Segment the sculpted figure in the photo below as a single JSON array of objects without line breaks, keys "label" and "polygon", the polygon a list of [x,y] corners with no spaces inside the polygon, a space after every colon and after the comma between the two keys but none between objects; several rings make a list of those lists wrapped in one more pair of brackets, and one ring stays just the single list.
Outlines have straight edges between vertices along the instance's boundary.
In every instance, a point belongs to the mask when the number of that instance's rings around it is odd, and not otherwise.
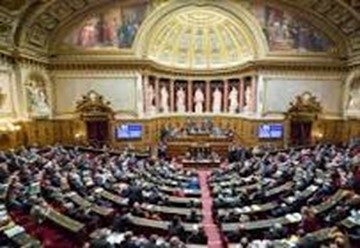
[{"label": "sculpted figure", "polygon": [[195,113],[203,113],[203,105],[205,98],[203,93],[200,87],[198,87],[195,92],[194,98],[195,108]]},{"label": "sculpted figure", "polygon": [[220,90],[218,89],[220,88],[216,88],[214,92],[213,93],[213,104],[212,109],[213,113],[220,113],[221,111],[222,94]]},{"label": "sculpted figure", "polygon": [[168,113],[169,111],[169,106],[168,102],[169,96],[167,89],[165,86],[162,86],[161,91],[161,106],[160,104],[163,113]]},{"label": "sculpted figure", "polygon": [[182,113],[184,113],[186,111],[185,102],[185,92],[183,88],[184,87],[180,87],[177,91],[176,96],[176,104],[177,112]]},{"label": "sculpted figure", "polygon": [[358,86],[353,88],[350,92],[350,98],[348,108],[350,110],[355,110],[360,111],[360,83]]},{"label": "sculpted figure", "polygon": [[251,91],[251,86],[247,86],[249,87],[246,87],[245,94],[245,100],[244,98],[245,102],[244,109],[245,112],[249,112],[251,109],[252,96]]},{"label": "sculpted figure", "polygon": [[239,104],[238,101],[238,90],[234,87],[233,86],[229,94],[229,112],[231,113],[235,113],[237,109]]},{"label": "sculpted figure", "polygon": [[154,104],[154,97],[155,99],[154,89],[152,85],[150,83],[146,88],[146,111],[150,114],[154,114],[156,112],[156,108]]},{"label": "sculpted figure", "polygon": [[30,110],[34,116],[43,117],[49,116],[50,112],[51,112],[50,107],[47,101],[47,97],[45,87],[41,86],[35,81],[30,80],[26,85],[27,90],[29,98],[29,106]]}]

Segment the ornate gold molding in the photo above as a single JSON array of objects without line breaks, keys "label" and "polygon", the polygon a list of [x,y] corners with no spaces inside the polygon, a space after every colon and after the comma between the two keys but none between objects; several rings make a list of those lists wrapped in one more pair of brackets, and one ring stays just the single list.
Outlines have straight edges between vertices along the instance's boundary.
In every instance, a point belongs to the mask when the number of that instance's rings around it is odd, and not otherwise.
[{"label": "ornate gold molding", "polygon": [[270,60],[252,61],[238,66],[222,69],[208,71],[188,70],[172,68],[158,64],[152,61],[146,60],[113,61],[103,61],[93,62],[74,60],[62,61],[54,61],[50,68],[55,71],[59,70],[122,70],[139,71],[143,74],[157,75],[161,77],[189,80],[200,78],[205,79],[214,79],[235,78],[241,75],[247,75],[256,74],[257,71],[271,71],[286,72],[290,71],[311,73],[312,72],[336,72],[341,73],[346,71],[346,67],[339,61],[293,61],[277,60],[279,61]]},{"label": "ornate gold molding", "polygon": [[288,110],[286,115],[291,119],[304,120],[313,120],[317,119],[319,114],[321,113],[323,108],[322,108],[320,103],[317,99],[315,95],[314,97],[310,92],[305,92],[301,95],[297,95],[295,101],[294,101],[290,103],[290,107]]},{"label": "ornate gold molding", "polygon": [[82,120],[100,120],[107,119],[105,120],[113,119],[115,113],[114,112],[110,107],[110,102],[105,102],[103,96],[99,95],[96,91],[91,90],[76,103],[76,111],[79,115]]}]

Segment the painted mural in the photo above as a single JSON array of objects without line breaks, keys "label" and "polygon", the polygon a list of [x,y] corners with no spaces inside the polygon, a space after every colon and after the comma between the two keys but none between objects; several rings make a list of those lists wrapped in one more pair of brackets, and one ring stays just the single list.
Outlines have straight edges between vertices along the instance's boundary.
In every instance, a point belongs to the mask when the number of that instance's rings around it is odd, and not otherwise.
[{"label": "painted mural", "polygon": [[[98,14],[90,16],[65,38],[64,43],[72,47],[87,48],[104,48],[108,47],[127,48],[131,47],[138,31],[149,9],[154,9],[154,3],[159,4],[167,1],[144,1],[125,6],[124,5],[115,7]],[[325,52],[329,51],[334,47],[334,43],[327,38],[322,32],[306,21],[295,13],[282,9],[277,6],[270,5],[264,0],[242,0],[242,4],[254,14],[259,22],[265,34],[271,51],[300,52]]]},{"label": "painted mural", "polygon": [[99,48],[106,47],[129,48],[131,47],[141,24],[144,19],[148,5],[144,3],[128,6],[120,6],[92,16],[87,19],[69,35],[65,39],[65,44],[72,46],[84,48]]},{"label": "painted mural", "polygon": [[278,8],[273,6],[266,5],[262,0],[258,0],[256,4],[253,5],[253,10],[263,29],[268,41],[269,47],[271,51],[284,51],[307,52],[325,52],[330,50],[335,45],[329,39],[313,26],[309,23],[303,20],[295,14]]}]

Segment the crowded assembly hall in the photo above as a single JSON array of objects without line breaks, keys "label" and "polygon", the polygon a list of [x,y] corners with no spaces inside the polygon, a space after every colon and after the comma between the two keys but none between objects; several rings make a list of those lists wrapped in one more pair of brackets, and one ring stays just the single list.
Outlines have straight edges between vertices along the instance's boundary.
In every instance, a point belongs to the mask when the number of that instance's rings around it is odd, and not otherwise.
[{"label": "crowded assembly hall", "polygon": [[0,0],[0,247],[56,248],[360,248],[360,0]]}]

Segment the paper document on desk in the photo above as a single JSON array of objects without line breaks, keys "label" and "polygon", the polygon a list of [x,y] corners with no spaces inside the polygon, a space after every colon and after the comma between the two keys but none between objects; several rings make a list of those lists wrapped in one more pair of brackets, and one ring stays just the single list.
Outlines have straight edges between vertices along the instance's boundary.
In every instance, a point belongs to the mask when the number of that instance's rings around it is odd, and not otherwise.
[{"label": "paper document on desk", "polygon": [[21,233],[25,232],[25,229],[22,227],[17,225],[12,228],[5,231],[4,232],[5,235],[9,238],[11,238]]},{"label": "paper document on desk", "polygon": [[243,211],[246,212],[250,212],[251,210],[252,209],[248,206],[247,206],[243,208]]},{"label": "paper document on desk", "polygon": [[293,213],[295,214],[287,214],[285,217],[286,219],[292,223],[295,223],[301,221],[302,217],[301,214],[297,213]]},{"label": "paper document on desk", "polygon": [[252,205],[252,207],[251,207],[253,211],[257,211],[261,210],[261,207],[257,205]]},{"label": "paper document on desk", "polygon": [[235,213],[242,213],[243,211],[244,210],[240,208],[236,208],[234,209]]},{"label": "paper document on desk", "polygon": [[290,197],[287,198],[287,200],[289,203],[293,203],[295,201],[295,197],[290,196]]}]

